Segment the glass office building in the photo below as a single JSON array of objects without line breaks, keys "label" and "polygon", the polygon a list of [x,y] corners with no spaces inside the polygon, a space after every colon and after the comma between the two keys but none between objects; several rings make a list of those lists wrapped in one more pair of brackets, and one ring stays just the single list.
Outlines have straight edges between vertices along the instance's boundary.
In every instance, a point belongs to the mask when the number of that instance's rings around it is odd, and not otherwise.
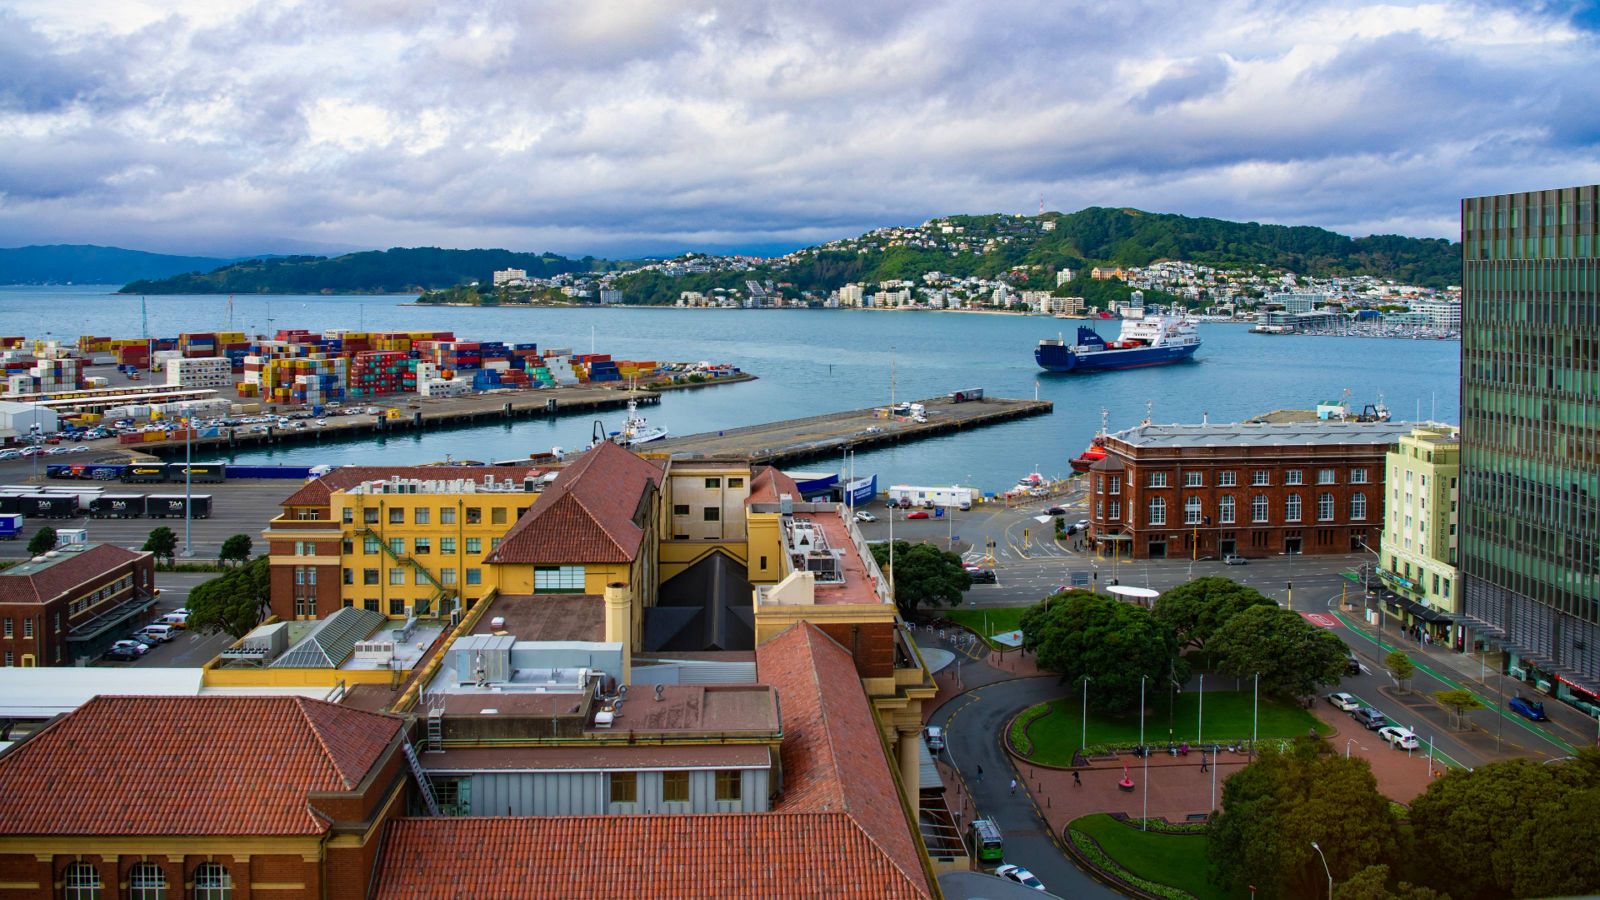
[{"label": "glass office building", "polygon": [[1570,699],[1600,703],[1600,252],[1596,231],[1600,185],[1465,199],[1463,203],[1462,416],[1459,560],[1465,589],[1464,614],[1480,631],[1505,643],[1517,671]]}]

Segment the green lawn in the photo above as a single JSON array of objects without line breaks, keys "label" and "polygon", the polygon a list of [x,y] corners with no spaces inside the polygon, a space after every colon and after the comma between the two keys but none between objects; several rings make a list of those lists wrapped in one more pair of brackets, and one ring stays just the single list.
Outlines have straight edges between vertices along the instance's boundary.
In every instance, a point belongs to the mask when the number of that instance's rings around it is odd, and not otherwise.
[{"label": "green lawn", "polygon": [[953,609],[939,611],[947,618],[977,633],[986,640],[992,635],[1018,629],[1022,615],[1029,607],[1002,607],[982,609]]},{"label": "green lawn", "polygon": [[[1019,721],[1035,715],[1028,733],[1035,751],[1031,758],[1045,764],[1069,765],[1082,733],[1080,724],[1081,696],[1071,694],[1024,712]],[[1251,736],[1252,700],[1251,692],[1207,691],[1204,696],[1204,738],[1207,743],[1246,740]],[[1263,698],[1260,703],[1259,736],[1262,740],[1303,736],[1314,727],[1320,734],[1332,731],[1309,711],[1297,705]],[[1133,746],[1139,742],[1140,722],[1136,713],[1113,717],[1090,711],[1086,739],[1090,747],[1101,745]],[[1172,741],[1196,743],[1199,693],[1186,692],[1175,697],[1170,718]],[[1169,726],[1168,701],[1164,695],[1150,698],[1145,725],[1145,743],[1154,746],[1166,746]],[[1021,741],[1012,741],[1022,749]]]},{"label": "green lawn", "polygon": [[1228,900],[1249,895],[1245,890],[1231,894],[1211,884],[1206,878],[1210,865],[1207,856],[1208,837],[1204,834],[1164,834],[1145,832],[1116,821],[1106,814],[1094,814],[1074,820],[1069,826],[1096,839],[1108,855],[1136,876],[1190,892],[1201,900]]}]

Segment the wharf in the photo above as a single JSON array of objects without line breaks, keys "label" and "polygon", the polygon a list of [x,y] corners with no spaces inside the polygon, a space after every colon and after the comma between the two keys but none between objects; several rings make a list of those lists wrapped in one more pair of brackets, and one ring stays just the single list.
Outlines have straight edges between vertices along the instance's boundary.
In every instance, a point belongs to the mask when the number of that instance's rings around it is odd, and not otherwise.
[{"label": "wharf", "polygon": [[838,455],[842,451],[922,439],[957,431],[982,427],[1019,418],[1048,414],[1054,409],[1051,401],[996,398],[959,402],[943,397],[920,401],[926,408],[926,422],[918,423],[907,417],[884,417],[878,408],[855,410],[659,440],[638,448],[642,456],[658,458],[736,457],[767,464],[787,464],[818,457]]}]

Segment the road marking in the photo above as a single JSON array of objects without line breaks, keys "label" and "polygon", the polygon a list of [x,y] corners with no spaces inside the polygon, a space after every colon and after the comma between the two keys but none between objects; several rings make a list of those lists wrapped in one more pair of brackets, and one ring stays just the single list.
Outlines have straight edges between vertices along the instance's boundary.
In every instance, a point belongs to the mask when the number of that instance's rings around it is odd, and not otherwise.
[{"label": "road marking", "polygon": [[1326,615],[1315,613],[1302,613],[1303,617],[1316,626],[1327,629],[1335,628],[1338,624],[1336,620]]}]

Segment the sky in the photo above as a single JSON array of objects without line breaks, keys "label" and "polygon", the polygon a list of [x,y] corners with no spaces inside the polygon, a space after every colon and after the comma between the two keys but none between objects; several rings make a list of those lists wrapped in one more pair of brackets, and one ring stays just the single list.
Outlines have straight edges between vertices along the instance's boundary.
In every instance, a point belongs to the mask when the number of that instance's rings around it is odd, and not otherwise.
[{"label": "sky", "polygon": [[1459,198],[1600,181],[1600,15],[1595,0],[1387,2],[1289,0],[926,0],[913,4],[864,0],[587,0],[567,3],[440,0],[0,0],[0,245],[94,243],[165,252],[234,255],[414,246],[486,247],[619,257],[695,250],[773,252],[946,214],[1120,206],[1239,220],[1317,225],[1352,234],[1456,235]]}]

